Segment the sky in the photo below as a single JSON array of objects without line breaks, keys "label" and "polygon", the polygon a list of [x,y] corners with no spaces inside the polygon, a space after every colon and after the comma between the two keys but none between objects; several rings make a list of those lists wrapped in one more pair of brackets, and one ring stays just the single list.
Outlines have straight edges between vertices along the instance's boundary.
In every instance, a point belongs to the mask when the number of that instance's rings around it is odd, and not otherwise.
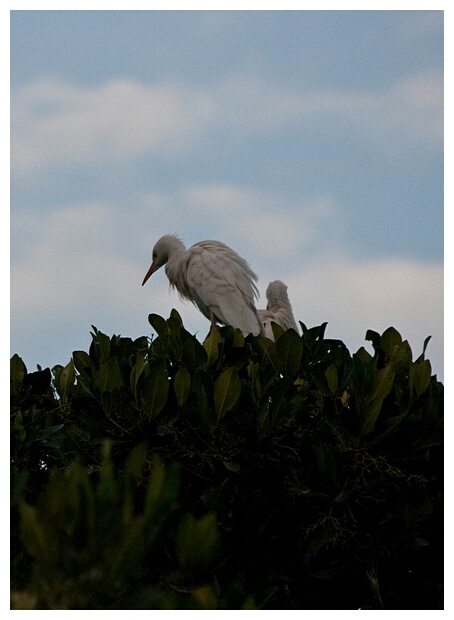
[{"label": "sky", "polygon": [[179,310],[186,328],[203,340],[210,324],[193,305],[180,301],[161,268],[142,288],[154,243],[165,233],[177,233],[188,246],[205,239],[221,240],[245,258],[259,277],[259,309],[266,306],[265,289],[272,279],[285,281],[296,319],[311,327],[327,321],[326,337],[343,340],[352,354],[362,346],[373,351],[365,333],[395,327],[410,344],[415,360],[422,352],[425,337],[432,335],[426,354],[439,380],[443,380],[443,137],[443,12],[438,10],[310,11],[39,11],[23,10],[10,12],[11,155],[10,210],[10,349],[21,356],[29,370],[69,362],[73,350],[89,350],[91,325],[107,334],[135,338],[153,333],[148,321],[149,312],[168,317],[172,308]]}]

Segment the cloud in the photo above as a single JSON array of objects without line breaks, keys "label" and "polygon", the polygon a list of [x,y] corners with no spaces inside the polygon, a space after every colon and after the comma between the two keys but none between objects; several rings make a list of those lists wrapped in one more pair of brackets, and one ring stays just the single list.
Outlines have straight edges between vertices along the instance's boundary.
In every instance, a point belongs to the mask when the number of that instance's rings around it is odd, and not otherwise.
[{"label": "cloud", "polygon": [[12,113],[11,156],[13,174],[22,175],[52,166],[102,165],[110,161],[128,161],[148,152],[167,159],[186,153],[204,136],[222,133],[237,145],[254,135],[270,137],[281,131],[298,128],[321,135],[327,132],[332,136],[339,135],[360,140],[362,145],[368,140],[385,145],[391,154],[394,148],[421,143],[431,148],[440,147],[443,135],[443,73],[435,72],[407,77],[380,91],[337,91],[321,90],[308,92],[301,89],[276,89],[274,85],[249,76],[224,79],[209,89],[167,83],[145,84],[129,79],[112,80],[93,87],[73,85],[52,79],[43,79],[13,90],[11,107]]},{"label": "cloud", "polygon": [[[149,264],[152,239],[148,250],[145,241],[151,232],[144,228],[139,234],[140,254],[118,252],[115,239],[124,233],[127,214],[119,215],[112,204],[92,202],[43,215],[44,226],[11,265],[11,312],[13,352],[31,356],[31,346],[35,347],[36,363],[46,364],[49,351],[56,351],[52,364],[64,362],[73,349],[86,345],[76,341],[76,335],[84,334],[87,339],[91,323],[108,333],[120,333],[125,336],[136,337],[152,332],[146,318],[151,311],[167,318],[173,306],[179,311],[188,330],[204,335],[209,327],[206,319],[190,304],[180,301],[175,291],[170,291],[165,272],[161,270],[142,288],[141,283]],[[392,325],[409,341],[415,358],[420,354],[425,337],[432,334],[427,355],[438,374],[443,367],[443,266],[395,257],[377,260],[358,260],[339,251],[335,245],[315,243],[312,256],[303,261],[298,247],[284,244],[288,236],[284,226],[279,230],[271,211],[265,211],[263,221],[258,224],[254,234],[263,241],[255,245],[229,243],[249,260],[254,270],[259,271],[260,307],[266,306],[265,290],[269,281],[279,277],[287,283],[296,318],[310,327],[328,321],[327,337],[342,339],[353,353],[361,346],[371,347],[364,339],[367,328],[380,332]],[[313,200],[314,235],[319,235],[316,219],[330,213],[330,203]],[[219,186],[219,200],[236,191],[241,198],[241,189]],[[264,196],[249,189],[244,193],[259,206]],[[216,187],[206,186],[206,191],[216,203]],[[249,223],[243,232],[245,239],[255,231]],[[264,204],[269,210],[276,197]],[[305,217],[311,218],[310,204]],[[204,193],[201,186],[195,195]],[[271,244],[266,243],[267,233]]]},{"label": "cloud", "polygon": [[11,151],[13,166],[23,172],[55,165],[92,164],[115,160],[123,161],[147,152],[157,152],[165,156],[180,150],[193,133],[199,132],[201,123],[211,116],[210,102],[199,95],[196,91],[188,92],[177,86],[165,85],[143,85],[131,80],[111,80],[97,87],[80,87],[52,80],[42,80],[18,89],[12,95],[12,128]]},{"label": "cloud", "polygon": [[[112,203],[92,202],[72,206],[41,214],[41,232],[30,238],[27,245],[22,244],[23,250],[11,263],[11,312],[14,324],[33,325],[35,329],[49,328],[54,321],[68,326],[82,322],[89,326],[97,316],[104,320],[113,321],[121,327],[130,326],[141,316],[145,325],[148,312],[166,313],[169,306],[169,286],[163,270],[158,278],[153,278],[153,285],[142,288],[141,283],[151,260],[151,243],[149,249],[144,240],[146,236],[142,231],[140,253],[118,251],[117,241],[120,237],[127,236],[123,241],[131,247],[141,233],[133,226],[129,231],[127,225],[130,216]],[[13,328],[13,333],[16,338],[21,330]],[[22,221],[29,219],[27,213],[22,213]],[[16,232],[17,238],[20,244],[20,234]],[[174,301],[178,302],[178,297],[174,294]]]},{"label": "cloud", "polygon": [[[406,141],[419,142],[429,147],[441,146],[443,142],[443,75],[439,73],[429,73],[421,75],[409,77],[395,84],[370,107],[376,119],[375,138],[376,140],[382,130],[394,136],[393,145],[402,139]],[[372,118],[368,117],[367,124],[369,125]]]},{"label": "cloud", "polygon": [[[303,196],[293,199],[276,192],[266,192],[253,187],[224,183],[212,183],[186,186],[179,190],[166,194],[154,192],[141,198],[141,211],[147,213],[148,221],[141,224],[142,234],[149,229],[150,243],[154,243],[162,234],[172,232],[188,234],[190,230],[194,236],[183,240],[188,246],[207,237],[223,241],[240,253],[250,262],[253,269],[260,273],[259,267],[252,264],[252,256],[260,255],[260,267],[273,266],[277,270],[282,266],[291,265],[290,271],[294,272],[298,267],[291,258],[295,251],[303,260],[335,230],[338,237],[342,235],[342,227],[340,209],[334,197],[325,193]],[[197,237],[198,230],[203,237]]]},{"label": "cloud", "polygon": [[438,10],[425,10],[421,11],[409,11],[405,12],[405,21],[399,22],[394,36],[411,41],[416,39],[419,42],[423,41],[426,36],[438,36],[442,41],[443,25],[444,16],[442,11]]},{"label": "cloud", "polygon": [[296,318],[309,326],[328,321],[327,336],[342,339],[353,353],[362,345],[371,351],[370,344],[364,340],[367,329],[381,333],[390,326],[395,327],[410,344],[415,360],[421,352],[426,336],[433,336],[426,355],[432,361],[436,371],[441,372],[443,364],[443,265],[439,263],[426,263],[394,257],[367,261],[358,261],[350,257],[329,252],[318,256],[314,262],[286,280]]},{"label": "cloud", "polygon": [[[106,287],[110,279],[109,274],[116,271],[115,262],[107,251],[108,245],[106,241],[106,224],[108,220],[108,207],[100,203],[91,204],[58,210],[41,217],[43,224],[39,235],[33,237],[26,249],[11,266],[11,301],[12,311],[15,316],[27,314],[32,308],[34,313],[65,312],[80,308],[90,300],[106,293]],[[104,269],[108,262],[110,268]]]}]

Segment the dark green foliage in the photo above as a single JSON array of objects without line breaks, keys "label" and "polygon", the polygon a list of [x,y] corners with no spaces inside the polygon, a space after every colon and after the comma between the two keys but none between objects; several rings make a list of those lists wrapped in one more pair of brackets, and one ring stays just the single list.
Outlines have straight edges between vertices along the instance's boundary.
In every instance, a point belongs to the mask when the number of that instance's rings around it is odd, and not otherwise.
[{"label": "dark green foliage", "polygon": [[244,335],[230,327],[212,328],[203,344],[186,331],[175,309],[167,320],[152,314],[148,319],[158,335],[155,340],[109,337],[94,328],[89,352],[75,351],[68,365],[29,373],[17,354],[11,360],[12,607],[16,608],[69,609],[442,609],[443,489],[443,387],[433,375],[424,351],[414,362],[408,343],[391,327],[381,335],[367,331],[374,355],[362,348],[352,356],[342,342],[324,338],[326,324],[308,329],[302,323],[302,336],[274,325],[276,341]]}]

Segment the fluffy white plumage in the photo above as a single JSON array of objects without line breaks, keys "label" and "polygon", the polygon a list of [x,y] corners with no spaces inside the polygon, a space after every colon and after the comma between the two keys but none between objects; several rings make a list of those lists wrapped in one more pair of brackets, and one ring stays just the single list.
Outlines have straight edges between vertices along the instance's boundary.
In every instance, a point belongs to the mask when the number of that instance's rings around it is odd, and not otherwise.
[{"label": "fluffy white plumage", "polygon": [[272,321],[280,325],[284,330],[293,329],[299,334],[299,330],[294,317],[292,308],[287,291],[287,287],[281,280],[274,280],[268,285],[266,293],[267,299],[267,306],[266,310],[258,310],[264,334],[267,337],[274,340],[274,337],[271,324]]},{"label": "fluffy white plumage", "polygon": [[217,322],[238,328],[246,335],[250,333],[257,335],[262,333],[261,323],[253,300],[258,297],[258,290],[256,285],[257,277],[246,261],[224,243],[212,240],[201,241],[186,249],[182,241],[175,235],[165,235],[158,240],[153,249],[151,266],[144,278],[142,286],[156,270],[165,265],[166,274],[172,287],[176,288],[181,298],[188,300],[195,304],[206,318],[213,323]]}]

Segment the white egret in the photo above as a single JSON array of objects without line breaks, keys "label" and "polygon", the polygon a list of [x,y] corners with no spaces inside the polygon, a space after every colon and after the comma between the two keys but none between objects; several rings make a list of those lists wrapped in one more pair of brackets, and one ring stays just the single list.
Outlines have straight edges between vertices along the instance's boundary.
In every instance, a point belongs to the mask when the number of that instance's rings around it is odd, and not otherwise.
[{"label": "white egret", "polygon": [[153,249],[151,265],[143,280],[142,287],[156,270],[165,265],[165,272],[172,287],[176,288],[181,298],[191,301],[213,324],[217,322],[238,328],[246,335],[250,333],[257,335],[262,333],[261,323],[253,300],[258,297],[258,290],[256,285],[257,277],[247,262],[234,251],[222,242],[211,240],[202,241],[195,244],[187,250],[181,240],[175,235],[165,235],[158,240]]},{"label": "white egret", "polygon": [[271,324],[272,321],[280,325],[284,330],[293,329],[299,334],[299,330],[294,317],[292,308],[287,291],[287,287],[281,280],[276,280],[269,283],[266,291],[267,301],[267,306],[266,310],[257,310],[261,321],[263,331],[266,337],[274,340],[274,337]]}]

